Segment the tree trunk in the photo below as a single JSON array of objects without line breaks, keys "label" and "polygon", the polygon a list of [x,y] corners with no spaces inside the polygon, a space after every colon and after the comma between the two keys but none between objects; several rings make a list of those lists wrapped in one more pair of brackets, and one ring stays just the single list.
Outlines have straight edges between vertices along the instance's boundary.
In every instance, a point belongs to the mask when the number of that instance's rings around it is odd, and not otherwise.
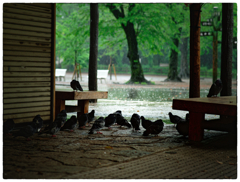
[{"label": "tree trunk", "polygon": [[[134,25],[132,22],[128,21],[127,20],[127,24],[125,24],[121,23],[122,28],[123,28],[126,35],[127,40],[128,44],[128,52],[127,57],[129,58],[131,69],[131,77],[129,81],[127,81],[128,84],[132,84],[137,82],[139,83],[144,82],[148,84],[152,83],[151,82],[146,80],[144,76],[143,70],[140,62],[139,61],[138,47],[137,38],[134,27]],[[108,4],[106,5],[113,14],[114,15],[116,19],[123,18],[125,18],[124,10],[123,7],[120,7],[121,11],[117,9],[117,7],[113,4]],[[132,3],[130,5],[129,3],[128,14],[130,14],[135,5],[136,4]]]},{"label": "tree trunk", "polygon": [[[88,83],[89,91],[97,91],[97,65],[98,47],[98,25],[99,19],[98,4],[96,3],[90,3],[90,44],[89,63],[89,78]],[[93,102],[97,102],[97,100],[95,99],[91,101]]]},{"label": "tree trunk", "polygon": [[193,98],[200,97],[200,30],[201,10],[201,3],[194,3],[190,5],[190,74],[189,93],[189,98]]},{"label": "tree trunk", "polygon": [[223,84],[223,88],[220,94],[222,96],[231,96],[232,94],[232,60],[233,40],[233,4],[231,3],[222,3],[222,38],[221,57],[221,79]]},{"label": "tree trunk", "polygon": [[181,78],[189,78],[189,74],[188,61],[187,57],[188,53],[188,43],[189,39],[190,38],[186,37],[181,39],[182,41],[181,48],[180,46],[181,56],[181,63],[180,72],[178,76]]},{"label": "tree trunk", "polygon": [[[178,77],[178,70],[177,72],[178,64],[178,52],[175,50],[171,48],[171,52],[170,56],[169,67],[168,78],[164,81],[180,81],[181,83],[181,78]],[[174,37],[172,40],[176,47],[178,47],[179,43],[179,38],[180,34],[177,34],[175,39]]]}]

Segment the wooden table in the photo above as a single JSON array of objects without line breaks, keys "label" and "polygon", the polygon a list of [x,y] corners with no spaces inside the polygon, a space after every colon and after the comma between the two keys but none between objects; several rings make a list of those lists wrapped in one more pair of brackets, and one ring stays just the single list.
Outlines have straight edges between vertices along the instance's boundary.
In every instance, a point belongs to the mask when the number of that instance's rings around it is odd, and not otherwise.
[{"label": "wooden table", "polygon": [[[89,100],[94,99],[104,99],[108,98],[108,92],[98,91],[85,91],[81,92],[69,91],[56,91],[55,111],[55,115],[56,117],[59,112],[64,109],[68,112],[77,112],[77,117],[85,113],[88,113],[89,104]],[[65,101],[67,100],[77,100],[77,106],[73,106],[65,105]]]},{"label": "wooden table", "polygon": [[199,141],[203,140],[204,130],[202,126],[202,122],[204,119],[205,113],[208,114],[212,114],[230,116],[237,116],[237,97],[235,96],[222,96],[224,97],[199,98],[177,99],[173,99],[173,103],[172,107],[173,109],[189,111],[189,139],[195,141]]}]

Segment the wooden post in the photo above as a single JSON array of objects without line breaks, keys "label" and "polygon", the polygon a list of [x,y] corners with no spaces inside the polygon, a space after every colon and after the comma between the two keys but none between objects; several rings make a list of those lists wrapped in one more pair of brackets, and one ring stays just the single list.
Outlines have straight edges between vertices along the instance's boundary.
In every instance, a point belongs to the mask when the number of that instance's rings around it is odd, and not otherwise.
[{"label": "wooden post", "polygon": [[222,38],[221,57],[221,80],[223,84],[223,88],[220,94],[222,96],[231,96],[232,94],[232,60],[233,40],[233,3],[222,3]]},{"label": "wooden post", "polygon": [[200,30],[201,10],[201,3],[194,3],[190,5],[190,80],[189,97],[192,98],[196,97],[200,97]]}]

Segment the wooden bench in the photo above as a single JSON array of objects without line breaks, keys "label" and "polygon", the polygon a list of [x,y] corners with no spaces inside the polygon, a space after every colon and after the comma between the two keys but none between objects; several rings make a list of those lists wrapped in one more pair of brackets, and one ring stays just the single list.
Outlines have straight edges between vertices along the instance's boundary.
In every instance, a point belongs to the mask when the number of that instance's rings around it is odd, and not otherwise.
[{"label": "wooden bench", "polygon": [[173,99],[173,102],[172,109],[182,110],[189,111],[189,139],[195,141],[201,141],[203,138],[204,134],[204,130],[203,123],[205,116],[205,114],[213,114],[225,116],[232,116],[236,117],[237,115],[237,100],[236,96],[224,96],[222,97],[213,97],[199,98],[177,99]]},{"label": "wooden bench", "polygon": [[102,78],[103,80],[104,78],[106,83],[106,79],[108,75],[109,70],[97,70],[97,79],[100,79],[102,84]]},{"label": "wooden bench", "polygon": [[56,69],[55,72],[55,78],[59,79],[61,82],[61,78],[64,78],[64,82],[65,80],[65,79],[67,69]]},{"label": "wooden bench", "polygon": [[[55,107],[55,115],[56,117],[59,112],[64,109],[68,112],[77,112],[77,117],[85,113],[88,113],[89,104],[89,100],[92,99],[104,99],[108,98],[108,92],[100,91],[85,91],[81,92],[69,91],[56,91]],[[77,100],[78,102],[77,106],[73,106],[65,105],[65,101],[68,100]]]}]

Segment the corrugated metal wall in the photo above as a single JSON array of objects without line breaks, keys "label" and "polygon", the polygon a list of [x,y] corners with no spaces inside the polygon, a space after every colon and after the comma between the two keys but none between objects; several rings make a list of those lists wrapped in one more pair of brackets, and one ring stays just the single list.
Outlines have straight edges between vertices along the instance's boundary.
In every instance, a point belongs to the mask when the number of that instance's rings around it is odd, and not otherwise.
[{"label": "corrugated metal wall", "polygon": [[14,119],[14,123],[19,123],[32,121],[33,117],[39,113],[44,120],[49,120],[53,119],[54,111],[54,89],[55,81],[54,77],[55,63],[55,4],[33,3],[5,3],[3,6],[3,120],[10,119]]}]

